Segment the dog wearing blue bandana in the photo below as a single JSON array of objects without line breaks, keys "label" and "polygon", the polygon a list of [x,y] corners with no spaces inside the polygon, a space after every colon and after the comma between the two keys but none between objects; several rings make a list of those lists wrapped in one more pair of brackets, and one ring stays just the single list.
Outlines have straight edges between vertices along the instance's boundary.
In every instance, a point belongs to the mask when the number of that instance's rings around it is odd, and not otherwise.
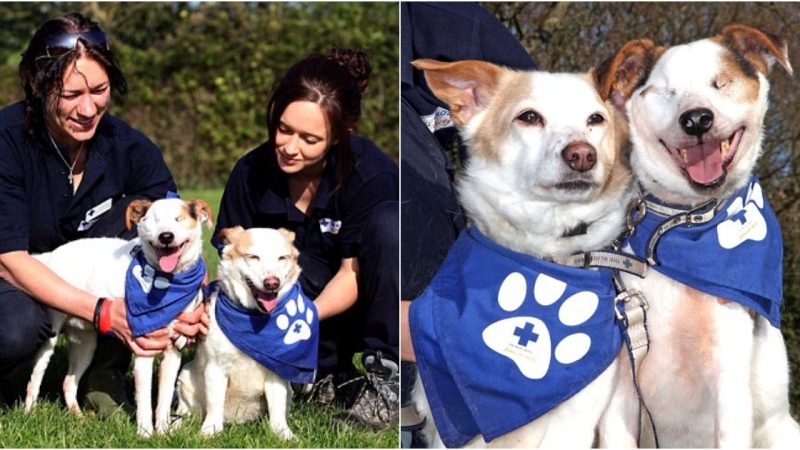
[{"label": "dog wearing blue bandana", "polygon": [[256,419],[268,411],[270,427],[278,437],[288,440],[295,438],[286,421],[291,394],[290,382],[312,383],[315,375],[319,337],[319,319],[314,303],[304,295],[298,281],[301,270],[298,264],[299,251],[293,245],[294,233],[283,229],[252,228],[247,230],[237,227],[222,230],[219,236],[224,245],[218,272],[218,285],[210,295],[210,312],[211,324],[207,338],[199,345],[196,358],[185,367],[179,378],[179,414],[189,413],[206,414],[200,431],[204,435],[213,435],[222,431],[224,422],[243,423]]},{"label": "dog wearing blue bandana", "polygon": [[[128,321],[133,336],[140,336],[156,329],[168,328],[182,311],[195,309],[202,301],[201,285],[206,273],[202,257],[202,224],[211,225],[212,210],[204,200],[184,201],[175,197],[154,201],[134,200],[128,206],[126,217],[129,227],[137,226],[138,238],[128,241],[115,238],[90,238],[77,240],[64,245],[49,253],[35,256],[73,286],[109,299],[125,298]],[[73,413],[80,415],[76,397],[78,382],[94,356],[97,336],[91,323],[51,310],[55,334],[63,330],[70,338],[70,363],[64,385],[67,405]],[[161,363],[155,425],[155,430],[162,433],[169,430],[172,398],[181,360],[180,348],[187,340],[180,335],[173,346],[164,351]],[[136,392],[138,433],[144,437],[153,435],[154,426],[151,396],[154,358],[135,356],[133,369]],[[52,337],[37,354],[26,400],[26,410],[30,411],[35,402],[44,373],[55,346],[57,337]]]},{"label": "dog wearing blue bandana", "polygon": [[[784,342],[779,328],[782,296],[782,232],[761,183],[752,174],[760,153],[769,88],[767,76],[775,63],[791,74],[786,40],[745,25],[729,25],[714,37],[668,48],[654,48],[638,69],[651,71],[643,78],[631,64],[617,74],[622,86],[634,86],[633,95],[625,95],[632,142],[631,165],[641,190],[641,209],[631,215],[635,228],[626,243],[627,250],[648,261],[651,269],[643,280],[623,275],[623,283],[643,294],[650,306],[646,315],[651,347],[642,359],[638,376],[642,399],[649,410],[653,426],[638,430],[637,397],[629,377],[622,377],[600,428],[600,446],[615,448],[635,445],[640,432],[643,446],[693,448],[710,447],[800,447],[800,428],[790,415],[788,396],[789,370]],[[628,355],[620,355],[620,367],[628,366]],[[625,48],[616,57],[627,59]]]},{"label": "dog wearing blue bandana", "polygon": [[457,183],[460,200],[473,224],[462,233],[426,291],[410,305],[409,325],[420,376],[414,391],[416,406],[428,419],[423,433],[434,446],[462,447],[466,446],[591,448],[597,424],[610,399],[616,380],[616,357],[622,346],[621,331],[614,309],[614,291],[610,270],[571,267],[556,262],[575,254],[607,248],[624,230],[626,206],[631,198],[630,174],[622,154],[627,137],[624,116],[598,91],[611,73],[606,67],[583,74],[560,74],[516,71],[480,61],[443,62],[419,59],[412,64],[423,72],[433,93],[448,105],[470,155]]}]

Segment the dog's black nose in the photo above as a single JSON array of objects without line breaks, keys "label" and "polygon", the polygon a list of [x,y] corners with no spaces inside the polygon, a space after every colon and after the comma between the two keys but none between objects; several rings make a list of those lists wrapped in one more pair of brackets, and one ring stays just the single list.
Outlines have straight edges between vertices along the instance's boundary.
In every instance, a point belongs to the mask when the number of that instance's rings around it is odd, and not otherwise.
[{"label": "dog's black nose", "polygon": [[280,281],[277,277],[273,276],[268,276],[270,277],[265,278],[263,282],[264,286],[267,290],[274,291],[278,289],[280,285]]},{"label": "dog's black nose", "polygon": [[697,108],[685,112],[680,116],[679,121],[681,127],[687,135],[696,136],[700,136],[710,130],[713,125],[714,115],[712,111],[706,108]]},{"label": "dog's black nose", "polygon": [[593,146],[585,142],[576,142],[568,145],[562,150],[562,158],[571,169],[580,172],[584,172],[592,169],[597,161],[596,151]]},{"label": "dog's black nose", "polygon": [[158,238],[159,242],[165,245],[168,245],[174,241],[174,234],[171,232],[165,232],[160,234],[159,234]]}]

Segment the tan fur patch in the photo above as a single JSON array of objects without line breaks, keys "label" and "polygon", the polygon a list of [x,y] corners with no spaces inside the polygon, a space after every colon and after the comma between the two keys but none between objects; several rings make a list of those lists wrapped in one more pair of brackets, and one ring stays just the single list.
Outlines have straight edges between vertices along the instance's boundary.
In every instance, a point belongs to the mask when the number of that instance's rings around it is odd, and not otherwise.
[{"label": "tan fur patch", "polygon": [[184,204],[181,208],[181,212],[180,217],[183,219],[180,221],[182,226],[188,229],[194,228],[198,222],[192,213],[189,204]]},{"label": "tan fur patch", "polygon": [[745,73],[741,65],[737,60],[737,56],[732,52],[726,51],[722,58],[722,62],[719,73],[714,81],[721,90],[730,92],[733,99],[742,103],[752,103],[758,100],[760,84],[758,78],[750,77]]},{"label": "tan fur patch", "polygon": [[143,218],[152,203],[152,201],[144,199],[138,199],[131,202],[126,209],[126,228],[130,230]]},{"label": "tan fur patch", "polygon": [[[684,287],[683,300],[680,305],[684,312],[678,316],[682,322],[674,326],[683,334],[681,342],[685,350],[676,353],[682,357],[694,359],[698,361],[682,361],[681,367],[691,368],[699,361],[709,363],[715,360],[716,349],[718,345],[713,332],[708,332],[709,329],[714,327],[715,313],[714,315],[715,302],[711,301],[714,297],[688,287]],[[686,374],[685,380],[693,378],[696,374]]]},{"label": "tan fur patch", "polygon": [[530,95],[530,75],[523,72],[504,70],[502,76],[499,78],[494,97],[486,110],[485,120],[481,125],[480,129],[472,139],[470,147],[470,153],[477,155],[489,161],[498,161],[501,150],[497,143],[502,141],[509,133],[514,121],[513,112],[508,109],[506,105],[517,104]]}]

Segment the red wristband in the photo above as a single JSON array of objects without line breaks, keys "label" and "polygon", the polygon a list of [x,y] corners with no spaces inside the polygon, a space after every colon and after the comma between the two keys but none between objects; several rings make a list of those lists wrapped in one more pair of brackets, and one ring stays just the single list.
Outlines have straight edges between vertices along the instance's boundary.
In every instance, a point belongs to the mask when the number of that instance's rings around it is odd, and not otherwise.
[{"label": "red wristband", "polygon": [[98,323],[98,330],[101,334],[106,335],[111,334],[111,300],[106,299],[100,307],[100,311]]}]

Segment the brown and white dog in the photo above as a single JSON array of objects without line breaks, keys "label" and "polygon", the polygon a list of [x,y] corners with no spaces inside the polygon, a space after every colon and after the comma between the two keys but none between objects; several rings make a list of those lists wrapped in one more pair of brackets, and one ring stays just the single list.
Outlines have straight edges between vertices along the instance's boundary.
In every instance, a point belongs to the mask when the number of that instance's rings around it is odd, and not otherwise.
[{"label": "brown and white dog", "polygon": [[[232,343],[220,327],[216,307],[220,293],[211,294],[209,312],[211,323],[208,336],[198,347],[196,358],[186,365],[179,376],[178,386],[179,404],[177,413],[181,415],[188,413],[206,414],[201,431],[203,435],[213,435],[222,431],[224,422],[243,423],[254,420],[268,411],[270,427],[277,436],[285,440],[293,439],[294,435],[286,421],[292,393],[290,383],[243,352]],[[289,299],[288,315],[277,315],[276,307],[288,294],[297,281],[301,272],[298,262],[299,253],[293,244],[295,233],[282,229],[253,228],[245,230],[240,227],[223,229],[219,234],[224,245],[218,271],[221,289],[238,308],[260,314],[276,314],[274,320],[279,328],[285,331],[284,341],[293,342],[308,338],[309,325],[318,319],[313,312],[313,305],[304,303],[303,298]],[[265,347],[282,345],[282,342],[262,342]]]},{"label": "brown and white dog", "polygon": [[[66,244],[49,253],[35,256],[67,282],[94,295],[111,299],[126,297],[126,275],[136,249],[140,246],[149,265],[174,274],[179,274],[194,266],[202,256],[202,223],[211,226],[212,211],[204,199],[185,202],[179,199],[162,199],[154,202],[147,200],[134,200],[129,206],[127,212],[128,227],[137,224],[139,237],[130,241],[114,238],[90,238],[77,240]],[[38,396],[42,379],[56,345],[58,332],[64,331],[70,342],[68,371],[63,384],[66,403],[72,413],[79,416],[81,412],[77,400],[77,388],[81,377],[90,364],[96,347],[97,335],[92,323],[51,310],[52,325],[56,336],[46,341],[37,354],[26,397],[26,413],[32,409]],[[180,350],[174,346],[165,350],[160,366],[159,389],[156,413],[156,429],[161,433],[169,429],[170,410],[181,357]],[[134,374],[136,390],[138,432],[145,437],[153,433],[153,417],[151,396],[153,357],[135,357]],[[144,275],[140,275],[141,282],[169,284],[165,278]],[[203,299],[199,287],[197,295],[185,309],[193,311]],[[175,343],[185,342],[185,338],[180,338]]]},{"label": "brown and white dog", "polygon": [[[769,84],[766,78],[774,61],[791,73],[784,40],[744,25],[729,25],[717,36],[669,48],[652,48],[644,58],[625,47],[615,58],[629,62],[608,87],[610,96],[626,100],[632,144],[631,163],[634,174],[644,191],[662,202],[691,209],[717,198],[719,204],[747,185],[761,151],[764,118],[767,108]],[[685,448],[775,446],[800,448],[800,429],[789,413],[787,355],[780,330],[743,305],[688,287],[652,269],[644,279],[622,275],[626,285],[642,293],[648,301],[649,351],[642,360],[638,377],[644,401],[651,413],[660,446]],[[620,383],[601,425],[601,445],[612,447],[637,445],[638,401],[631,380],[628,354],[620,355]],[[651,427],[644,426],[642,445],[654,445]],[[690,265],[694,258],[687,253],[685,263]]]},{"label": "brown and white dog", "polygon": [[[489,239],[511,250],[541,259],[559,259],[580,252],[604,249],[623,231],[631,177],[622,156],[628,135],[624,118],[599,92],[601,86],[607,85],[612,66],[581,74],[517,71],[480,61],[439,62],[432,60],[417,60],[412,64],[423,72],[433,93],[449,105],[453,119],[468,147],[469,160],[457,187],[461,203],[477,228]],[[534,421],[487,443],[482,436],[475,437],[466,446],[517,447],[544,447],[553,446],[587,448],[593,443],[597,423],[609,400],[615,381],[616,364],[612,364],[582,390]],[[415,389],[416,401],[425,414],[430,408],[419,380]],[[444,446],[429,420],[423,433],[434,446]],[[460,330],[452,329],[449,334],[457,335]],[[586,232],[574,232],[584,226]],[[524,298],[534,297],[526,292]]]}]

